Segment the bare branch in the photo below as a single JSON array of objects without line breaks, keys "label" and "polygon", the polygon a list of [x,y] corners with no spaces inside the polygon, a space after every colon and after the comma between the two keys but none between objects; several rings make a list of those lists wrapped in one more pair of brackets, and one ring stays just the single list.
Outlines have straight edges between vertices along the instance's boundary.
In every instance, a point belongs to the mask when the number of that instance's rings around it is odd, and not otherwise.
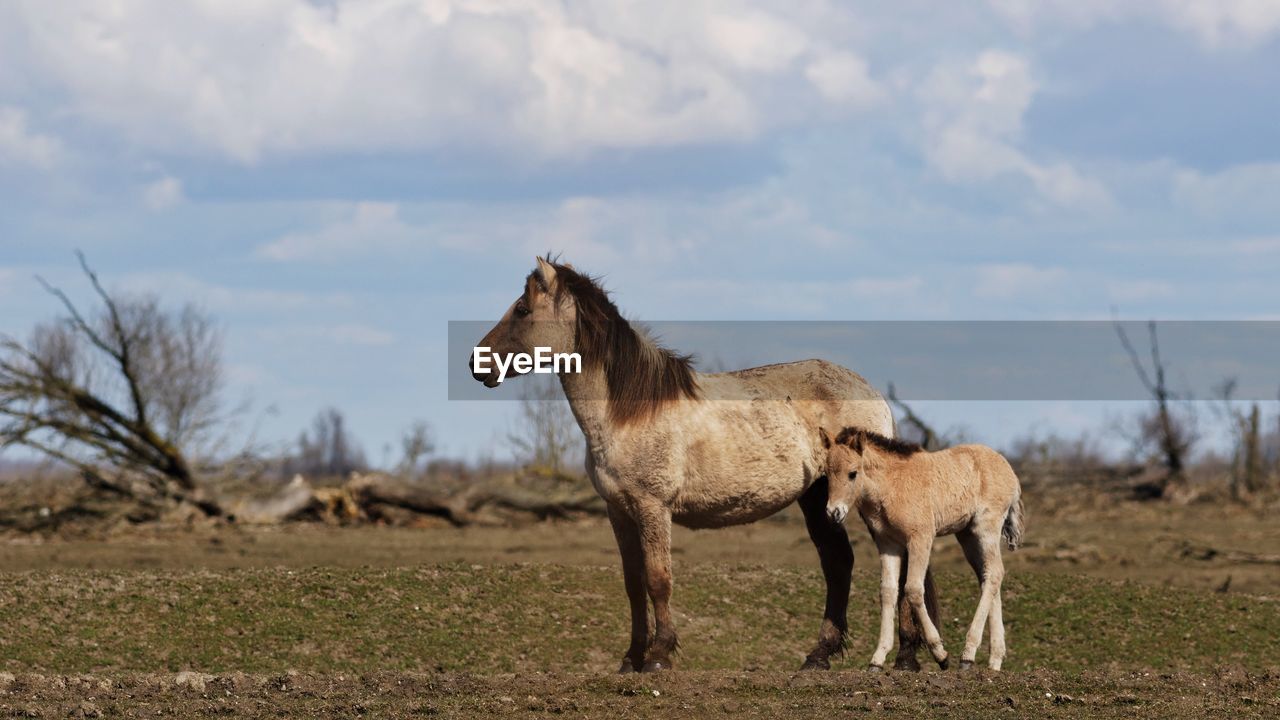
[{"label": "bare branch", "polygon": [[158,498],[192,504],[211,515],[222,514],[216,504],[201,498],[187,453],[190,446],[217,421],[218,396],[221,386],[220,336],[209,318],[189,305],[176,314],[165,313],[154,298],[120,298],[109,295],[81,252],[77,259],[101,303],[96,317],[84,314],[62,290],[37,277],[39,284],[59,301],[67,315],[55,323],[36,326],[28,343],[0,336],[0,418],[9,420],[0,427],[0,445],[23,445],[81,471],[87,483],[98,488],[108,485],[141,501],[130,483],[107,481],[108,475],[125,475],[140,481]]}]

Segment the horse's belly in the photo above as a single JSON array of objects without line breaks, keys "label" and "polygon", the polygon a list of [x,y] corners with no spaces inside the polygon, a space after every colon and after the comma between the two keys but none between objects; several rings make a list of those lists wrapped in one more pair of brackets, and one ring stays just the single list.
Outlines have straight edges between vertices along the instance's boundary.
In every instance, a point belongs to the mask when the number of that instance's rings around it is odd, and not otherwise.
[{"label": "horse's belly", "polygon": [[706,491],[698,487],[684,487],[670,503],[673,521],[683,526],[693,528],[713,528],[752,523],[774,514],[794,502],[809,484],[801,477],[797,477],[791,482],[774,482],[767,484],[740,486],[735,492],[729,493]]}]

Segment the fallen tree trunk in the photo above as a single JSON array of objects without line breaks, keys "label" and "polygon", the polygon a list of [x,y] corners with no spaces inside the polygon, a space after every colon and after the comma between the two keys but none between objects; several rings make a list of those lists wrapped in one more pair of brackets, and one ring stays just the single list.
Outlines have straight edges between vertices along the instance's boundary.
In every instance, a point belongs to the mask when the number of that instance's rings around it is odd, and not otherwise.
[{"label": "fallen tree trunk", "polygon": [[380,519],[379,506],[388,506],[443,518],[455,526],[464,526],[474,522],[474,518],[463,497],[447,497],[420,486],[411,485],[387,476],[374,474],[364,475],[354,474],[344,487],[358,506],[372,519]]},{"label": "fallen tree trunk", "polygon": [[492,482],[452,492],[386,475],[372,473],[354,475],[340,487],[314,487],[300,475],[272,498],[241,503],[235,509],[236,517],[245,522],[266,524],[293,521],[317,521],[335,524],[348,524],[367,521],[405,524],[416,516],[439,517],[455,527],[484,523],[499,524],[515,516],[526,515],[539,520],[564,519],[585,515],[604,515],[606,506],[596,493],[577,489],[541,490],[522,487],[515,481]]}]

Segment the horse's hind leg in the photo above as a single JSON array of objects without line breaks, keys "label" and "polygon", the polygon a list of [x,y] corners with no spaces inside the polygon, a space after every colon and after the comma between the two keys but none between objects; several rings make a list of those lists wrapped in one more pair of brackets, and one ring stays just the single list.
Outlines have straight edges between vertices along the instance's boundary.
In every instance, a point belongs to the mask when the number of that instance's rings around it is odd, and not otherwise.
[{"label": "horse's hind leg", "polygon": [[799,503],[804,515],[809,535],[818,552],[826,585],[826,603],[818,640],[802,666],[803,670],[830,669],[829,657],[842,653],[847,630],[847,609],[854,558],[845,527],[831,521],[826,513],[828,486],[826,478],[821,478],[800,497]]},{"label": "horse's hind leg", "polygon": [[644,556],[638,528],[633,520],[621,508],[609,505],[608,514],[621,555],[624,577],[624,582],[630,605],[631,619],[631,637],[630,646],[619,668],[620,673],[640,671],[644,664],[645,654],[649,641],[648,601],[646,595]]}]

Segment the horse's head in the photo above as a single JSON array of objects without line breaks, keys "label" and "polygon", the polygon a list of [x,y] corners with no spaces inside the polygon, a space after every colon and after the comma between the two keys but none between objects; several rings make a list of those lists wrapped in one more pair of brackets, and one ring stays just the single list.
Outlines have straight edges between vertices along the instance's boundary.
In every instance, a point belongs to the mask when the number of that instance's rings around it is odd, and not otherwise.
[{"label": "horse's head", "polygon": [[826,455],[825,472],[828,482],[827,514],[834,522],[841,523],[846,519],[853,501],[854,484],[863,470],[864,462],[864,439],[862,433],[844,431],[834,440],[824,428],[819,428],[820,439]]},{"label": "horse's head", "polygon": [[[570,266],[557,264],[539,256],[536,268],[527,276],[522,294],[512,303],[498,322],[477,344],[477,348],[487,347],[490,359],[483,371],[476,370],[477,360],[475,352],[468,362],[474,378],[492,389],[501,382],[499,372],[491,358],[521,353],[533,355],[536,348],[547,348],[550,353],[575,353],[576,304],[571,293],[567,292],[559,275],[563,271],[574,274]],[[506,374],[517,375],[528,371],[514,367]]]}]

